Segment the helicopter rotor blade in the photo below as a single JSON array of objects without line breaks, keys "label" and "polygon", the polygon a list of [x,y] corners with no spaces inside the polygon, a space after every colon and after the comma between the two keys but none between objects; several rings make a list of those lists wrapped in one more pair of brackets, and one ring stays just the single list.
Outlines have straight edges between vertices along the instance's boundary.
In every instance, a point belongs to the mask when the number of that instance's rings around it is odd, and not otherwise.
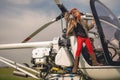
[{"label": "helicopter rotor blade", "polygon": [[55,19],[45,24],[38,29],[30,35],[25,39],[21,42],[24,43],[28,41],[41,31],[56,21],[58,20]]},{"label": "helicopter rotor blade", "polygon": [[64,4],[59,1],[61,0],[54,0],[56,4],[63,14],[64,13],[68,11],[66,7],[63,5]]},{"label": "helicopter rotor blade", "polygon": [[19,49],[32,48],[36,48],[40,47],[38,48],[43,47],[41,48],[46,47],[51,47],[53,45],[57,45],[58,44],[58,40],[53,40],[55,41],[47,41],[37,42],[23,43],[19,43],[5,44],[0,44],[0,50],[4,50],[13,49]]},{"label": "helicopter rotor blade", "polygon": [[22,43],[26,43],[28,41],[36,35],[41,31],[46,28],[53,23],[59,20],[64,17],[65,12],[67,12],[67,10],[61,2],[60,4],[60,0],[55,0],[56,5],[58,6],[62,13],[57,17],[55,17],[57,18],[45,24],[38,29],[26,38],[22,41]]}]

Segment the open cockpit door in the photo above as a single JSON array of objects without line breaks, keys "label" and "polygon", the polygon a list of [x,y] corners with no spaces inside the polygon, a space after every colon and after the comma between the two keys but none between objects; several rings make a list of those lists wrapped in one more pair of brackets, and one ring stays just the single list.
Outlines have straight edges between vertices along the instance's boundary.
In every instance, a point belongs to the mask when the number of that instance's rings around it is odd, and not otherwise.
[{"label": "open cockpit door", "polygon": [[[113,53],[111,52],[113,51],[109,51],[109,45],[110,45],[112,44],[114,48],[118,48],[119,50],[119,46],[118,42],[120,41],[119,38],[120,40],[119,34],[120,36],[120,23],[118,19],[112,12],[109,8],[108,8],[102,3],[98,0],[90,0],[90,6],[95,20],[97,28],[97,32],[98,32],[100,39],[101,46],[103,50],[105,59],[108,65],[120,65],[120,61],[113,61],[113,59],[111,57],[110,52]],[[116,42],[113,42],[113,40],[116,40],[117,42],[117,46],[116,44],[115,46]]]}]

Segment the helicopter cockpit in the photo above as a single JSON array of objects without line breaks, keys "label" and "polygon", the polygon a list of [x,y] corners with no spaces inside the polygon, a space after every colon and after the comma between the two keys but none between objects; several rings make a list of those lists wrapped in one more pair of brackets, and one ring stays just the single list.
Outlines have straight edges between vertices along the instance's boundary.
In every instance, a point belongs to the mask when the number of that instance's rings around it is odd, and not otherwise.
[{"label": "helicopter cockpit", "polygon": [[[118,18],[112,13],[112,11],[99,1],[97,0],[93,0],[93,3],[92,0],[90,4],[91,8],[96,24],[96,28],[99,35],[99,38],[95,39],[94,38],[94,42],[93,44],[95,48],[95,52],[97,57],[98,57],[98,61],[106,65],[112,65],[119,66],[120,64],[120,43],[119,45],[120,41],[120,22]],[[90,61],[86,61],[89,63],[90,65]],[[84,52],[86,51],[85,49]],[[84,57],[84,54],[83,55]]]}]

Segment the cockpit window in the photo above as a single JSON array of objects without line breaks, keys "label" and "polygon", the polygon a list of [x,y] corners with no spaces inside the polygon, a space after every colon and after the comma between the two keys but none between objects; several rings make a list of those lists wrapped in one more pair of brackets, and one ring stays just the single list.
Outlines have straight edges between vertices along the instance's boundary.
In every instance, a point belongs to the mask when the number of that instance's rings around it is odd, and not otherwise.
[{"label": "cockpit window", "polygon": [[[120,22],[118,18],[114,15],[112,11],[103,4],[98,0],[93,0],[94,4],[92,5],[94,5],[94,9],[95,9],[101,25],[103,31],[104,37],[105,35],[105,40],[103,41],[106,41],[108,46],[108,49],[110,53],[110,55],[113,61],[117,61],[120,62],[120,49],[119,51],[120,47]],[[93,9],[92,12],[94,13]],[[96,26],[99,27],[99,25]],[[103,47],[102,45],[101,47]]]},{"label": "cockpit window", "polygon": [[118,30],[120,30],[120,23],[118,19],[106,6],[102,5],[103,4],[97,1],[95,1],[95,7],[98,14],[99,19],[101,23],[102,27],[103,28],[105,37],[109,40],[113,39],[114,37],[115,39],[115,32]]}]

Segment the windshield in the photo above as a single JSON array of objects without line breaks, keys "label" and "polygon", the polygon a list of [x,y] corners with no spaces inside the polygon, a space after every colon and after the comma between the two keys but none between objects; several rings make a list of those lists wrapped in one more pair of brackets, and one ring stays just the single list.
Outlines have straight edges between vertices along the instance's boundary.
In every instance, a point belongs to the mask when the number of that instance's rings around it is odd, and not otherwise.
[{"label": "windshield", "polygon": [[[108,61],[108,63],[112,62],[111,59],[114,61],[120,62],[118,61],[120,61],[120,57],[119,53],[120,54],[119,50],[120,46],[119,43],[120,45],[120,23],[118,18],[114,15],[112,11],[103,4],[98,0],[91,0],[91,9],[96,22],[97,28],[97,30],[100,36],[100,41],[102,41],[98,43],[102,46],[100,47],[103,48],[105,56]],[[117,51],[119,52],[116,52]]]},{"label": "windshield", "polygon": [[[98,15],[99,18],[103,29],[104,34],[107,40],[112,40],[116,38],[116,39],[120,39],[118,37],[120,34],[120,33],[118,33],[120,29],[120,23],[117,17],[106,7],[101,3],[97,1],[96,0],[95,5]],[[115,36],[116,35],[118,36]]]}]

